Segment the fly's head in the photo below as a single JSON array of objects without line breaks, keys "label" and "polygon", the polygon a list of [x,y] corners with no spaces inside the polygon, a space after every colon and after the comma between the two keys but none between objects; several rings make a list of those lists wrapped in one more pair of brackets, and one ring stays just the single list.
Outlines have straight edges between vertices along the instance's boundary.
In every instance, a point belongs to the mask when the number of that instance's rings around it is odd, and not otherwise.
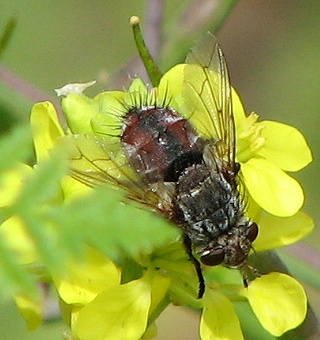
[{"label": "fly's head", "polygon": [[258,234],[258,227],[255,222],[247,221],[244,224],[231,228],[228,232],[217,237],[213,243],[201,250],[200,255],[200,261],[207,266],[215,266],[221,264],[227,267],[241,267],[246,264],[246,260],[250,251],[252,248],[252,243],[256,238]]}]

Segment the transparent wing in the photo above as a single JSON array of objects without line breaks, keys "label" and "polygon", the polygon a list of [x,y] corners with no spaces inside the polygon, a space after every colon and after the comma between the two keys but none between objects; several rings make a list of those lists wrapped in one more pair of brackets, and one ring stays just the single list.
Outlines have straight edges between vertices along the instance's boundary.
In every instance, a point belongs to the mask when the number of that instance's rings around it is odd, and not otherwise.
[{"label": "transparent wing", "polygon": [[184,75],[186,86],[185,94],[188,103],[187,112],[189,112],[191,122],[201,134],[206,138],[216,140],[217,155],[228,163],[230,170],[234,169],[235,163],[235,126],[232,108],[231,87],[226,62],[222,51],[215,38],[209,31],[202,40],[191,50],[186,59],[185,75]]},{"label": "transparent wing", "polygon": [[[82,183],[91,187],[110,185],[123,189],[127,192],[127,197],[157,210],[161,210],[165,203],[159,188],[154,188],[142,182],[137,172],[129,166],[125,155],[123,154],[119,140],[111,139],[110,140],[90,135],[70,135],[63,138],[70,151],[69,155],[70,169],[71,176]],[[165,197],[165,188],[163,188],[164,195]]]}]

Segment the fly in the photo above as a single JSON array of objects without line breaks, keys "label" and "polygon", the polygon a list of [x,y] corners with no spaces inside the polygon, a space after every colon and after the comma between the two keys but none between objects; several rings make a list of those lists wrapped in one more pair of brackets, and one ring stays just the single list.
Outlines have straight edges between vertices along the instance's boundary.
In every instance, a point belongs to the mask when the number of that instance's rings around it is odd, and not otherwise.
[{"label": "fly", "polygon": [[[200,262],[208,266],[222,265],[240,269],[244,273],[247,266],[247,258],[258,233],[258,225],[245,216],[245,207],[239,192],[238,174],[241,166],[235,161],[236,147],[234,117],[232,107],[232,92],[226,62],[221,49],[213,36],[208,32],[203,41],[188,54],[184,73],[185,93],[188,114],[181,114],[168,105],[160,105],[155,101],[154,105],[145,104],[129,106],[122,116],[118,146],[104,138],[86,136],[83,143],[78,135],[78,156],[71,160],[72,173],[73,177],[91,186],[108,183],[125,189],[129,198],[145,204],[168,219],[182,231],[183,241],[186,251],[196,270],[199,281],[198,298],[202,297],[205,290],[205,283]],[[105,153],[104,163],[101,167],[101,160],[90,159],[83,146],[91,141]],[[78,164],[87,162],[89,170]]]}]

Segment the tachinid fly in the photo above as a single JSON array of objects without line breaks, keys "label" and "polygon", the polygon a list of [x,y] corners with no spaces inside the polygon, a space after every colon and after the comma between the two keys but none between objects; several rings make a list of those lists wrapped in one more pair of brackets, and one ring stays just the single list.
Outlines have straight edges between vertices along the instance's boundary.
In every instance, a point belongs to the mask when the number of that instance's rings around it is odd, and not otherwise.
[{"label": "tachinid fly", "polygon": [[[87,136],[83,144],[79,135],[77,148],[79,153],[71,161],[73,177],[91,186],[100,185],[106,182],[126,189],[128,197],[144,204],[159,212],[181,229],[186,252],[196,269],[200,284],[198,297],[202,298],[205,288],[199,257],[202,263],[209,266],[222,265],[241,269],[247,266],[246,261],[258,232],[258,226],[244,215],[244,204],[239,193],[237,176],[240,166],[235,161],[235,127],[232,106],[232,94],[227,67],[222,51],[212,35],[208,32],[203,41],[189,53],[184,70],[184,96],[188,104],[183,115],[170,107],[170,97],[160,103],[155,99],[150,105],[150,100],[143,101],[127,107],[120,115],[120,128],[119,139],[116,146],[113,138]],[[104,154],[104,159],[90,159],[85,147],[88,143],[100,148]]]}]

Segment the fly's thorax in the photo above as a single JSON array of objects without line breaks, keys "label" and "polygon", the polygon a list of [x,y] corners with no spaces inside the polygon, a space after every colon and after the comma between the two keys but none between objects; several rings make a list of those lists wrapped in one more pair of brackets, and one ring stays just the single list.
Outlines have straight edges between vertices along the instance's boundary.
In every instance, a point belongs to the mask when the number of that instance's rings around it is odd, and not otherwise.
[{"label": "fly's thorax", "polygon": [[212,266],[220,264],[230,267],[238,267],[245,263],[247,257],[252,247],[252,243],[258,235],[258,229],[257,225],[244,216],[244,210],[242,201],[235,185],[235,180],[226,179],[223,172],[214,171],[204,163],[190,166],[182,173],[176,186],[176,191],[173,197],[173,219],[183,230],[190,240],[193,248],[200,256],[201,263]]},{"label": "fly's thorax", "polygon": [[210,168],[217,172],[222,173],[225,180],[231,184],[234,189],[237,189],[237,184],[236,177],[240,169],[240,164],[236,162],[229,163],[229,160],[223,158],[218,155],[219,140],[211,140],[206,142],[203,151],[203,159],[206,165]]},{"label": "fly's thorax", "polygon": [[204,163],[191,166],[185,169],[176,185],[176,190],[173,201],[173,211],[174,221],[181,227],[191,240],[193,245],[196,246],[204,243],[208,243],[220,235],[227,234],[232,227],[237,225],[239,220],[243,217],[243,208],[237,189],[224,178],[223,173],[214,171]]}]

